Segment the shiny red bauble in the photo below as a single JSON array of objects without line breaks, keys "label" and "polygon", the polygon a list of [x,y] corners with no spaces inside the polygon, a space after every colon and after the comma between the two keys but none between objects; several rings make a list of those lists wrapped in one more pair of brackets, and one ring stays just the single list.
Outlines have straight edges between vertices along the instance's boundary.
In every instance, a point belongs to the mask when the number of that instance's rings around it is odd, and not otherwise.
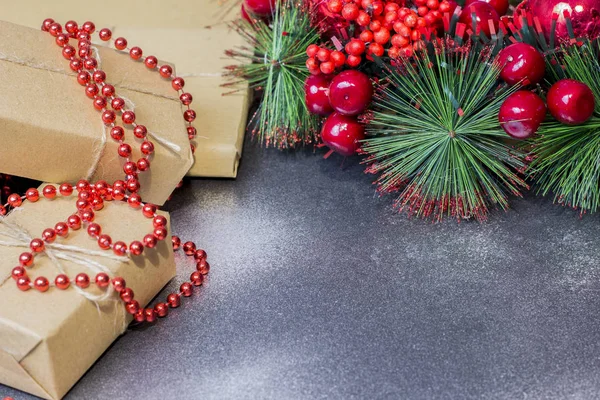
[{"label": "shiny red bauble", "polygon": [[526,43],[519,42],[509,45],[498,54],[498,61],[502,69],[500,75],[501,78],[511,86],[520,82],[525,85],[530,84],[535,84],[541,81],[545,73],[545,61],[543,55],[532,46]]},{"label": "shiny red bauble", "polygon": [[252,13],[259,16],[267,16],[272,14],[275,4],[275,0],[243,0],[243,6],[246,11]]},{"label": "shiny red bauble", "polygon": [[341,113],[332,113],[327,119],[322,127],[321,138],[324,144],[334,151],[344,156],[350,156],[356,153],[359,146],[359,141],[364,139],[364,126],[357,121],[355,117],[339,114]]},{"label": "shiny red bauble", "polygon": [[459,21],[464,24],[475,33],[476,32],[473,26],[473,21],[472,14],[475,14],[475,20],[478,31],[479,30],[489,37],[491,33],[489,23],[489,21],[492,21],[497,33],[499,24],[499,16],[495,9],[488,3],[481,1],[476,1],[466,6],[465,6],[460,15]]},{"label": "shiny red bauble", "polygon": [[[596,0],[524,0],[517,8],[514,15],[521,15],[525,12],[529,12],[532,16],[538,16],[545,35],[548,40],[552,30],[552,15],[557,13],[558,17],[556,24],[555,36],[558,40],[556,44],[562,39],[568,39],[569,37],[564,11],[569,13],[574,33],[576,37],[586,37],[595,38],[600,36],[600,1]],[[519,18],[515,18],[515,22],[519,28],[521,24]]]},{"label": "shiny red bauble", "polygon": [[326,116],[332,113],[333,109],[330,104],[329,97],[329,88],[331,81],[331,77],[321,74],[317,75],[312,75],[307,78],[305,82],[305,100],[309,113],[318,115]]},{"label": "shiny red bauble", "polygon": [[529,91],[518,91],[512,94],[504,101],[499,110],[498,119],[502,127],[508,135],[516,139],[526,139],[533,136],[545,118],[546,114],[546,107],[542,99],[537,95]]},{"label": "shiny red bauble", "polygon": [[595,105],[595,100],[594,95],[590,88],[584,83],[573,79],[564,79],[555,83],[549,90],[547,94],[547,103],[550,113],[559,121],[564,124],[571,125],[577,125],[585,122],[590,119],[594,111]]},{"label": "shiny red bauble", "polygon": [[373,87],[370,78],[365,74],[356,70],[346,70],[335,76],[331,82],[329,89],[329,97],[330,103],[334,110],[343,115],[358,115],[364,111],[371,101],[373,93]]},{"label": "shiny red bauble", "polygon": [[509,8],[509,1],[507,0],[466,0],[465,5],[466,6],[470,5],[476,1],[482,1],[489,4],[495,9],[499,16],[502,16],[506,14]]}]

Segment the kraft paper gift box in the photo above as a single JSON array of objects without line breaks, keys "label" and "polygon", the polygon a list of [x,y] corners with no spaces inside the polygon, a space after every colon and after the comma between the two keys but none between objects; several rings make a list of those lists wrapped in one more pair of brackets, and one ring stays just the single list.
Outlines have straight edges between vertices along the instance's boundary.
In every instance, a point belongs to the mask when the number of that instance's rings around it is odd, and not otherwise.
[{"label": "kraft paper gift box", "polygon": [[[31,237],[39,237],[44,228],[53,226],[73,213],[76,194],[68,198],[58,197],[53,200],[40,199],[36,204],[24,201],[23,206],[0,220],[0,383],[13,387],[46,399],[61,399],[95,361],[126,328],[131,319],[115,292],[106,300],[95,302],[82,296],[72,287],[62,290],[52,287],[44,294],[34,289],[24,292],[20,291],[11,275],[12,268],[18,264],[18,255],[27,250],[29,240],[16,238],[19,233]],[[74,246],[77,250],[52,250],[69,256],[74,254],[102,265],[110,270],[110,275],[123,277],[141,305],[146,305],[175,275],[175,265],[172,246],[169,239],[160,241],[154,249],[145,249],[143,255],[120,261],[109,251],[101,251],[83,227],[78,231],[70,231],[67,239],[58,238],[54,244]],[[96,220],[113,239],[131,242],[152,231],[152,220],[143,216],[140,210],[133,210],[124,202],[105,202],[105,209],[96,212]],[[38,255],[28,273],[32,281],[41,274],[51,281],[59,273],[56,266],[47,256]],[[78,272],[87,272],[92,281],[97,271],[59,258],[61,265],[72,279]],[[113,257],[109,258],[81,253],[89,250],[97,251]],[[102,294],[98,288],[88,289],[90,294]],[[168,218],[168,214],[160,213]]]},{"label": "kraft paper gift box", "polygon": [[105,0],[102,7],[90,8],[88,4],[73,0],[63,0],[58,4],[42,0],[16,2],[9,0],[0,0],[3,19],[37,28],[45,18],[51,17],[64,24],[68,20],[73,19],[81,23],[87,20],[93,21],[98,29],[105,27],[113,29],[114,37],[125,36],[131,45],[140,46],[146,54],[152,54],[176,64],[178,75],[183,76],[186,82],[185,90],[195,96],[191,107],[199,114],[194,124],[197,130],[195,162],[187,176],[236,178],[239,160],[241,156],[250,96],[246,89],[231,95],[223,96],[229,89],[221,88],[223,66],[234,63],[224,57],[224,51],[243,44],[242,37],[227,27],[227,22],[240,16],[240,2],[236,0],[181,0],[169,3],[157,0]]},{"label": "kraft paper gift box", "polygon": [[[74,73],[49,34],[38,30],[0,21],[0,144],[0,172],[45,181],[73,183],[82,178],[112,182],[125,177],[121,166],[126,162],[117,155],[118,142],[114,141],[102,122],[100,112],[96,110],[77,81]],[[155,144],[155,153],[151,156],[151,169],[139,175],[142,188],[140,194],[145,201],[162,205],[192,165],[193,159],[182,114],[183,110],[176,91],[171,88],[170,82],[160,77],[159,73],[150,71],[140,62],[134,62],[125,53],[98,46],[100,67],[107,75],[107,82],[115,86],[117,95],[133,101],[138,123],[145,125],[152,134],[147,138]],[[134,137],[131,129],[126,129],[125,140],[133,149],[132,160],[137,160],[141,155],[139,148],[142,141]]]}]

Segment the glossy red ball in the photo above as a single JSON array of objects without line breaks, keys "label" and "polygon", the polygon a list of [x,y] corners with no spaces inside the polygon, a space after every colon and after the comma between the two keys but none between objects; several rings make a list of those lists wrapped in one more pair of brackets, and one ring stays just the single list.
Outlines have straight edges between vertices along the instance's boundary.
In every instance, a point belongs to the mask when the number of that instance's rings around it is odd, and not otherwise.
[{"label": "glossy red ball", "polygon": [[495,9],[499,16],[502,16],[506,14],[508,10],[510,5],[508,0],[466,0],[465,5],[466,6],[470,5],[476,1],[482,1],[489,4]]},{"label": "glossy red ball", "polygon": [[334,110],[343,115],[358,115],[364,111],[371,101],[373,93],[373,87],[370,78],[365,74],[356,70],[346,70],[334,77],[329,88],[329,97],[330,103]]},{"label": "glossy red ball", "polygon": [[338,113],[334,113],[328,117],[323,126],[321,133],[321,138],[324,144],[328,146],[332,150],[344,156],[350,156],[356,153],[359,146],[359,141],[364,139],[364,126],[357,121],[354,117],[343,115]]},{"label": "glossy red ball", "polygon": [[573,79],[563,79],[554,84],[549,90],[547,94],[547,102],[550,113],[559,121],[564,124],[571,125],[576,125],[581,124],[590,119],[593,114],[595,106],[595,100],[594,95],[590,88],[584,83]]},{"label": "glossy red ball", "polygon": [[500,108],[498,116],[499,121],[502,127],[508,135],[516,139],[526,139],[532,137],[535,133],[544,119],[546,114],[546,107],[542,99],[537,95],[529,91],[518,91],[510,95],[503,103]]},{"label": "glossy red ball", "polygon": [[271,14],[273,10],[275,2],[274,0],[243,0],[243,6],[245,9],[247,11],[260,16],[267,16]]},{"label": "glossy red ball", "polygon": [[473,26],[473,21],[472,14],[475,14],[475,20],[477,29],[485,33],[489,38],[491,33],[489,23],[490,19],[498,33],[499,20],[499,16],[493,6],[488,3],[481,1],[476,1],[464,7],[464,8],[460,15],[459,21],[464,24],[475,33],[475,30]]},{"label": "glossy red ball", "polygon": [[309,112],[316,115],[326,116],[332,113],[333,109],[329,100],[329,87],[332,79],[322,74],[317,75],[311,75],[306,79],[304,88],[305,90],[305,101]]},{"label": "glossy red ball", "polygon": [[543,79],[545,72],[545,61],[543,55],[532,46],[526,43],[519,42],[509,45],[500,52],[498,56],[498,62],[502,68],[500,76],[504,81],[511,85],[516,84],[520,82],[525,85],[538,83]]}]

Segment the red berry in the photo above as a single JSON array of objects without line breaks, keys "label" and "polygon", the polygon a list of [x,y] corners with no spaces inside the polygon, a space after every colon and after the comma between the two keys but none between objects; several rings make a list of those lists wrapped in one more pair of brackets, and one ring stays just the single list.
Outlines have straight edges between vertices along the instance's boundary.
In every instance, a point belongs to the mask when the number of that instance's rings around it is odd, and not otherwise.
[{"label": "red berry", "polygon": [[370,24],[371,20],[371,18],[368,13],[364,12],[365,11],[360,11],[358,16],[356,19],[357,24],[361,26],[367,26]]},{"label": "red berry", "polygon": [[359,56],[349,55],[346,60],[346,64],[350,67],[354,68],[361,64],[362,58]]},{"label": "red berry", "polygon": [[330,114],[334,111],[329,102],[329,87],[331,80],[331,78],[321,74],[308,77],[305,82],[305,97],[306,105],[310,113],[325,116]]},{"label": "red berry", "polygon": [[[509,1],[507,0],[466,0],[465,3],[465,7],[471,4],[476,1],[482,1],[489,4],[490,5],[495,9],[499,16],[502,16],[506,14],[509,8]],[[428,1],[432,1],[434,0],[430,0]]]},{"label": "red berry", "polygon": [[343,5],[342,1],[340,0],[329,0],[327,4],[327,9],[333,13],[339,13],[342,11]]},{"label": "red berry", "polygon": [[546,114],[546,107],[542,99],[537,95],[529,91],[522,90],[512,94],[504,101],[499,110],[498,119],[502,127],[508,135],[516,139],[526,139],[532,137],[535,133],[544,119]]},{"label": "red berry", "polygon": [[306,50],[306,53],[309,58],[313,58],[316,57],[317,54],[320,49],[316,44],[312,44],[308,46]]},{"label": "red berry", "polygon": [[381,44],[385,44],[389,41],[390,37],[390,32],[389,30],[385,28],[381,28],[381,29],[373,34],[374,40],[377,43]]},{"label": "red berry", "polygon": [[370,30],[366,30],[362,32],[361,31],[360,37],[359,35],[360,40],[366,43],[371,42],[373,39],[373,34]]},{"label": "red berry", "polygon": [[519,42],[510,45],[501,51],[498,56],[498,62],[502,68],[500,76],[504,81],[511,85],[516,84],[520,82],[524,84],[535,84],[541,81],[545,73],[545,60],[541,53],[532,46],[526,43]]},{"label": "red berry", "polygon": [[584,83],[573,79],[564,79],[557,82],[549,89],[546,99],[550,113],[559,121],[564,124],[571,125],[583,124],[591,117],[594,111],[595,103],[594,95],[590,88]]},{"label": "red berry", "polygon": [[332,61],[329,61],[321,63],[320,68],[321,72],[324,74],[332,74],[335,70],[335,65]]},{"label": "red berry", "polygon": [[352,3],[347,3],[349,4],[344,5],[342,9],[342,17],[347,20],[349,21],[353,21],[358,18],[359,14],[359,8],[356,4]]},{"label": "red berry", "polygon": [[350,55],[359,56],[364,53],[366,47],[364,42],[358,39],[352,39],[345,47],[346,52]]},{"label": "red berry", "polygon": [[497,32],[499,23],[499,16],[495,9],[489,4],[482,1],[475,1],[463,9],[460,16],[459,21],[464,24],[475,33],[476,32],[473,26],[473,21],[472,14],[475,14],[476,29],[484,32],[486,36],[490,37],[490,32],[489,21],[491,20]]},{"label": "red berry", "polygon": [[330,57],[330,52],[328,49],[322,48],[317,53],[316,57],[319,61],[324,62],[328,61]]},{"label": "red berry", "polygon": [[382,45],[378,43],[371,43],[369,46],[368,50],[368,54],[370,55],[374,55],[380,57],[384,54],[384,49]]},{"label": "red berry", "polygon": [[344,156],[350,156],[356,153],[359,146],[359,141],[364,139],[364,126],[356,121],[356,117],[346,116],[338,113],[334,113],[328,117],[323,126],[321,133],[321,138],[324,144],[328,146],[332,150]]},{"label": "red berry", "polygon": [[373,89],[371,81],[367,75],[361,72],[354,70],[348,70],[342,72],[333,78],[329,90],[329,97],[332,107],[339,113],[346,115],[356,115],[364,111],[372,99]]},{"label": "red berry", "polygon": [[330,56],[330,60],[334,63],[335,67],[341,67],[345,64],[346,58],[346,56],[341,52],[336,50],[331,52]]},{"label": "red berry", "polygon": [[262,16],[266,16],[271,15],[274,7],[274,0],[244,0],[243,4],[245,9],[245,10],[257,15]]}]

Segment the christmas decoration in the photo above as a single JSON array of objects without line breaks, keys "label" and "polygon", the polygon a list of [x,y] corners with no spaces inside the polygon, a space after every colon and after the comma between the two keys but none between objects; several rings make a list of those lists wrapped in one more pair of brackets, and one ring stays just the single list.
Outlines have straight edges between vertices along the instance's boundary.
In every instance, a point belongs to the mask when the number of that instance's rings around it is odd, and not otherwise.
[{"label": "christmas decoration", "polygon": [[347,70],[336,75],[331,82],[329,93],[329,98],[331,105],[338,113],[346,115],[358,115],[364,111],[371,101],[373,91],[371,81],[367,75],[361,72],[354,70]]},{"label": "christmas decoration", "polygon": [[589,87],[585,83],[572,79],[563,79],[555,83],[548,91],[547,98],[548,108],[553,117],[564,124],[571,125],[577,125],[582,124],[589,120],[594,112],[595,104],[594,95]]},{"label": "christmas decoration", "polygon": [[260,106],[250,121],[253,136],[264,146],[273,146],[281,148],[290,148],[300,143],[315,143],[318,136],[318,118],[310,114],[305,102],[304,83],[309,74],[306,67],[306,48],[320,39],[316,29],[311,26],[310,13],[307,5],[299,6],[291,0],[279,1],[274,10],[270,25],[261,20],[250,23],[244,20],[237,21],[234,26],[248,42],[248,48],[231,50],[227,53],[230,57],[249,62],[231,66],[226,75],[231,81],[230,86],[247,81],[251,87],[262,92],[263,97]]},{"label": "christmas decoration", "polygon": [[491,5],[495,10],[499,16],[502,16],[506,14],[509,9],[510,4],[508,0],[467,0],[464,5],[467,6],[477,1],[482,1]]},{"label": "christmas decoration", "polygon": [[503,103],[499,110],[498,119],[502,127],[509,136],[519,140],[533,137],[540,125],[544,121],[546,114],[546,107],[542,99],[537,95],[529,91],[520,90],[510,95]]},{"label": "christmas decoration", "polygon": [[466,6],[465,7],[460,15],[459,21],[464,24],[473,32],[477,35],[479,35],[479,30],[484,33],[488,38],[491,34],[490,23],[497,32],[499,24],[499,16],[495,9],[488,3],[481,1],[475,1]]},{"label": "christmas decoration", "polygon": [[373,115],[367,128],[367,139],[362,149],[368,155],[369,172],[382,174],[377,181],[380,193],[401,191],[395,206],[411,214],[440,220],[444,217],[486,219],[490,206],[497,206],[504,209],[508,206],[507,194],[520,195],[520,190],[528,187],[515,171],[524,167],[522,152],[507,146],[503,140],[506,135],[496,120],[501,104],[515,89],[498,87],[496,80],[500,72],[499,66],[492,63],[490,53],[465,52],[439,47],[431,57],[424,51],[418,52],[412,63],[404,63],[402,68],[390,72],[389,85],[382,88],[382,94],[375,99]]},{"label": "christmas decoration", "polygon": [[243,10],[252,13],[258,16],[267,16],[271,14],[273,10],[274,6],[275,0],[243,0]]},{"label": "christmas decoration", "polygon": [[[600,170],[597,163],[600,158],[600,84],[599,40],[586,39],[579,45],[565,45],[557,52],[548,55],[548,64],[557,67],[548,69],[547,79],[557,85],[550,89],[548,95],[548,107],[552,114],[569,124],[565,124],[559,120],[549,120],[541,125],[537,135],[533,138],[533,160],[529,169],[530,176],[534,179],[538,193],[545,195],[552,193],[558,203],[578,209],[580,213],[597,212],[600,207]],[[588,113],[593,106],[591,118]],[[589,98],[591,89],[594,98]],[[570,108],[571,102],[576,107]],[[577,103],[577,99],[584,100]]]},{"label": "christmas decoration", "polygon": [[[570,38],[571,36],[580,37],[596,38],[600,33],[600,3],[596,0],[524,0],[517,8],[515,12],[517,23],[520,15],[528,13],[539,17],[541,27],[547,40],[554,34],[558,42],[562,40]],[[568,31],[572,29],[573,35]]]},{"label": "christmas decoration", "polygon": [[305,101],[309,112],[316,115],[326,116],[332,113],[333,109],[330,104],[329,97],[329,88],[331,81],[331,77],[321,74],[317,75],[312,75],[307,78],[305,84]]},{"label": "christmas decoration", "polygon": [[356,153],[359,146],[359,141],[364,139],[364,126],[357,121],[354,117],[342,114],[336,112],[329,116],[323,125],[321,133],[321,138],[324,144],[334,151],[344,156],[350,156]]},{"label": "christmas decoration", "polygon": [[511,85],[519,83],[526,85],[539,83],[543,78],[545,71],[545,61],[543,55],[532,46],[526,43],[521,43],[512,44],[503,49],[498,56],[498,61],[502,68],[500,76],[504,81]]}]

